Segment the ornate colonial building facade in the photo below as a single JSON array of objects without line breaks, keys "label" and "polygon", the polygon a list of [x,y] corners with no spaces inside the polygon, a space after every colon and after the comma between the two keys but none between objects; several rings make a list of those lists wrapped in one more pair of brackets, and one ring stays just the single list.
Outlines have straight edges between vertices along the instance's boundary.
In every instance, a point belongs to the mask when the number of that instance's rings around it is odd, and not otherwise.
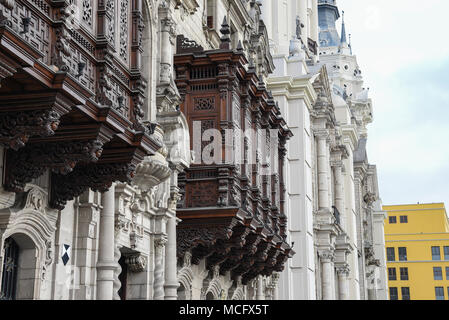
[{"label": "ornate colonial building facade", "polygon": [[173,0],[0,0],[0,178],[0,299],[140,299],[383,299],[386,285],[383,221],[375,168],[366,156],[367,126],[372,120],[372,104],[343,29],[340,37],[334,28],[340,13],[334,1]]},{"label": "ornate colonial building facade", "polygon": [[[287,217],[285,213],[285,177],[286,145],[292,134],[266,85],[266,79],[274,68],[259,2],[235,0],[0,0],[0,144],[2,185],[0,191],[0,261],[1,299],[276,299],[279,274],[295,252],[287,241]],[[211,157],[213,162],[204,161],[203,155]],[[230,131],[232,140],[225,140]],[[243,130],[243,135],[232,134]]]},{"label": "ornate colonial building facade", "polygon": [[286,299],[386,299],[385,251],[382,247],[383,216],[377,184],[376,167],[369,163],[366,156],[367,126],[372,120],[372,103],[368,96],[368,90],[364,88],[360,70],[347,38],[343,21],[341,35],[337,33],[336,22],[341,16],[335,1],[274,1],[266,0],[263,7],[276,71],[268,80],[268,86],[279,105],[293,136],[288,144],[287,167],[287,199],[286,204],[289,227],[288,237],[298,254],[288,261],[288,266],[280,278],[279,297]]}]

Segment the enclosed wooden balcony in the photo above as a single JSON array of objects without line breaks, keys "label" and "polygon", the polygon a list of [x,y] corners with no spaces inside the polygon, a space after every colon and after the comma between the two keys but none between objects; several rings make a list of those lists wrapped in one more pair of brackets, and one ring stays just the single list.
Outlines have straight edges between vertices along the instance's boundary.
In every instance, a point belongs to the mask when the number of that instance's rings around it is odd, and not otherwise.
[{"label": "enclosed wooden balcony", "polygon": [[[241,276],[244,284],[259,275],[269,275],[274,271],[282,271],[285,261],[294,254],[290,245],[286,243],[286,217],[284,213],[285,189],[284,179],[285,143],[292,135],[280,113],[279,108],[253,68],[249,67],[241,44],[235,51],[230,49],[229,29],[225,20],[222,26],[222,35],[220,49],[206,51],[194,42],[178,35],[177,55],[175,55],[176,83],[183,99],[181,109],[189,123],[192,148],[195,152],[195,163],[178,179],[183,197],[178,204],[177,216],[183,221],[177,226],[178,257],[182,258],[187,250],[192,253],[192,262],[197,264],[205,258],[209,269],[219,264],[222,275],[230,270],[234,277]],[[276,148],[270,150],[270,141],[262,141],[261,131],[268,133],[270,129],[275,131]],[[217,129],[221,135],[207,140],[204,136],[207,129]],[[206,149],[217,139],[222,140],[220,149]],[[206,154],[217,160],[211,164],[202,158]],[[257,134],[236,134],[243,131],[254,132]],[[240,163],[236,161],[238,153],[242,155]],[[230,140],[224,138],[231,132]]]},{"label": "enclosed wooden balcony", "polygon": [[129,181],[137,164],[147,155],[154,154],[162,145],[152,137],[151,127],[144,120],[147,81],[141,71],[141,60],[145,49],[141,42],[146,31],[142,1],[130,1],[120,7],[110,6],[111,2],[105,1],[82,2],[45,0],[8,0],[0,2],[0,142],[6,149],[6,175],[4,183],[6,189],[16,192],[22,191],[26,183],[40,176],[48,169],[52,171],[51,186],[51,205],[61,210],[67,201],[89,188],[105,191],[115,180]]}]

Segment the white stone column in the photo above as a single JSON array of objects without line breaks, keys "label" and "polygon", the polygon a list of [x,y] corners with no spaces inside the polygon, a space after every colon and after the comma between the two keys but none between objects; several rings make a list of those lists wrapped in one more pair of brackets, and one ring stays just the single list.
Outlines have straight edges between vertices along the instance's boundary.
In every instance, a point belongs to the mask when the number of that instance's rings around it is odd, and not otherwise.
[{"label": "white stone column", "polygon": [[318,4],[317,0],[312,0],[311,3],[312,3],[311,14],[311,19],[310,17],[311,23],[309,33],[309,37],[313,40],[317,42],[318,42]]},{"label": "white stone column", "polygon": [[349,288],[348,277],[350,272],[349,268],[350,267],[346,265],[344,266],[337,267],[338,280],[339,290],[339,300],[349,300]]},{"label": "white stone column", "polygon": [[167,232],[168,238],[167,243],[165,247],[165,286],[164,284],[165,292],[165,300],[177,300],[177,291],[179,284],[177,278],[177,273],[176,236],[176,215],[167,220]]},{"label": "white stone column", "polygon": [[172,70],[172,62],[173,56],[172,51],[173,51],[172,47],[174,43],[173,34],[174,36],[174,22],[169,15],[168,11],[160,14],[167,16],[161,20],[161,49],[160,56],[161,58],[160,83],[169,83],[171,78]]},{"label": "white stone column", "polygon": [[256,300],[265,300],[265,297],[263,287],[263,276],[259,275],[257,279],[257,287],[256,296]]},{"label": "white stone column", "polygon": [[343,165],[342,161],[337,161],[337,162],[333,164],[334,181],[335,187],[335,206],[338,210],[340,214],[341,225],[344,230],[346,230],[346,219],[344,203],[344,184],[342,172]]},{"label": "white stone column", "polygon": [[164,249],[167,239],[163,237],[155,240],[155,258],[154,281],[154,295],[153,300],[164,300],[165,293],[164,290],[164,282],[165,284],[164,274],[163,255]]},{"label": "white stone column", "polygon": [[320,253],[320,258],[322,265],[322,300],[334,300],[334,288],[333,281],[334,265],[333,263],[334,259],[333,252],[329,251],[325,251]]},{"label": "white stone column", "polygon": [[328,167],[329,163],[327,155],[327,143],[328,133],[324,130],[316,133],[317,140],[317,149],[318,183],[318,192],[319,196],[318,203],[320,210],[329,209],[329,199],[328,176]]},{"label": "white stone column", "polygon": [[114,296],[113,290],[114,284],[114,272],[117,268],[117,264],[114,258],[115,244],[114,234],[115,230],[115,223],[114,219],[115,209],[115,185],[113,184],[110,189],[102,194],[102,204],[103,208],[100,215],[100,222],[98,256],[98,261],[96,266],[97,270],[97,300],[113,300]]}]

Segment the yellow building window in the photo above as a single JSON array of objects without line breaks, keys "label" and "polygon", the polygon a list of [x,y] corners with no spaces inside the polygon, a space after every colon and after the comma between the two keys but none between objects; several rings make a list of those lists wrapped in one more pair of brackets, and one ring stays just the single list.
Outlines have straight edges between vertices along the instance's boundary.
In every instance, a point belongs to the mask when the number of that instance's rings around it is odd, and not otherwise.
[{"label": "yellow building window", "polygon": [[437,248],[437,246],[433,246],[431,249],[432,255],[432,260],[435,261],[440,261],[441,259],[440,249],[439,245]]},{"label": "yellow building window", "polygon": [[400,268],[400,279],[403,281],[407,281],[409,280],[409,276],[408,269],[407,267],[402,267],[404,268]]},{"label": "yellow building window", "polygon": [[394,281],[397,280],[396,272],[396,268],[388,268],[388,273],[389,279],[390,281]]},{"label": "yellow building window", "polygon": [[391,287],[389,288],[390,296],[390,300],[398,300],[398,291],[397,287]]},{"label": "yellow building window", "polygon": [[449,261],[449,246],[444,246],[444,259],[447,261]]},{"label": "yellow building window", "polygon": [[402,300],[410,300],[410,288],[408,287],[402,287],[401,290],[402,296]]},{"label": "yellow building window", "polygon": [[443,280],[442,268],[440,267],[434,267],[433,270],[434,276],[434,280]]},{"label": "yellow building window", "polygon": [[435,287],[435,290],[436,300],[445,300],[444,292],[444,288],[442,287]]}]

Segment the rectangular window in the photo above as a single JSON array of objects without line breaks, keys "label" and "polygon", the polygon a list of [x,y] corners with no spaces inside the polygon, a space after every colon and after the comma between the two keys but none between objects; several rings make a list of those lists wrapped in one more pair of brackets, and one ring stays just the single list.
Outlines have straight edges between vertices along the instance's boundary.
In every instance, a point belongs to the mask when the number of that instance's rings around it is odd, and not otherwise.
[{"label": "rectangular window", "polygon": [[449,246],[445,246],[444,249],[444,260],[449,261]]},{"label": "rectangular window", "polygon": [[391,287],[389,288],[390,296],[390,300],[398,300],[398,289],[395,287]]},{"label": "rectangular window", "polygon": [[433,270],[434,276],[434,280],[443,280],[442,268],[440,267],[434,267]]},{"label": "rectangular window", "polygon": [[400,279],[403,280],[409,280],[408,269],[409,268],[403,267],[405,268],[400,268]]},{"label": "rectangular window", "polygon": [[397,280],[396,272],[396,268],[388,268],[388,272],[389,278],[390,281],[394,281]]},{"label": "rectangular window", "polygon": [[398,248],[399,261],[407,261],[407,249],[405,247],[402,247]]},{"label": "rectangular window", "polygon": [[387,249],[387,260],[390,261],[395,261],[395,249],[394,247],[390,247],[388,248]]},{"label": "rectangular window", "polygon": [[436,300],[445,300],[444,293],[444,288],[442,287],[435,287],[435,290]]},{"label": "rectangular window", "polygon": [[449,267],[446,267],[446,280],[449,280]]},{"label": "rectangular window", "polygon": [[432,252],[432,260],[436,261],[440,261],[441,260],[440,251],[440,247],[433,247],[431,248]]},{"label": "rectangular window", "polygon": [[400,223],[408,223],[408,216],[400,216]]},{"label": "rectangular window", "polygon": [[397,223],[396,216],[390,216],[389,219],[389,223],[392,224],[396,224]]},{"label": "rectangular window", "polygon": [[402,287],[401,290],[402,296],[402,300],[410,300],[410,291],[409,287]]}]

